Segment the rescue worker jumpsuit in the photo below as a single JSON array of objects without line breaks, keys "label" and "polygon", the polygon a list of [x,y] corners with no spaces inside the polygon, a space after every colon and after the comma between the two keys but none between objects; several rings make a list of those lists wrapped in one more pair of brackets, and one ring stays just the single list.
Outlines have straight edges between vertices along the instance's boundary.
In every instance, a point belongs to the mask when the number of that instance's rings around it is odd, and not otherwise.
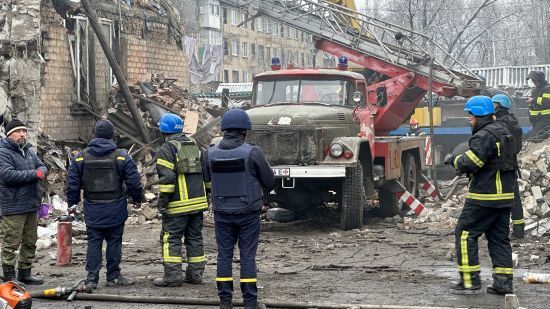
[{"label": "rescue worker jumpsuit", "polygon": [[[455,243],[458,266],[464,288],[471,288],[480,285],[480,266],[478,254],[478,238],[484,233],[488,241],[488,247],[493,266],[493,277],[496,283],[498,278],[511,281],[513,271],[511,247],[509,237],[509,230],[510,210],[514,202],[514,189],[516,174],[513,166],[503,161],[503,154],[500,141],[496,137],[509,134],[507,129],[498,124],[490,117],[478,118],[478,122],[473,129],[473,135],[469,141],[469,150],[453,159],[453,164],[456,170],[470,175],[469,192],[466,197],[464,208],[459,218],[455,232]],[[509,168],[502,168],[505,164]]]},{"label": "rescue worker jumpsuit", "polygon": [[533,142],[540,142],[550,137],[550,84],[545,80],[540,85],[532,90],[531,97],[533,98],[534,102],[529,105],[530,121],[534,127],[526,135],[526,140]]},{"label": "rescue worker jumpsuit", "polygon": [[[196,145],[194,141],[181,133],[166,136],[166,141],[159,150],[157,161],[157,171],[159,178],[160,191],[158,205],[159,211],[162,216],[162,228],[160,236],[160,241],[162,245],[162,256],[164,268],[164,281],[168,283],[178,283],[184,281],[195,283],[200,283],[206,262],[202,233],[203,223],[203,211],[207,209],[208,205],[201,167],[200,149]],[[182,279],[182,236],[186,247],[187,265],[185,279]],[[178,157],[178,142],[187,154],[188,159],[182,161]]]},{"label": "rescue worker jumpsuit", "polygon": [[222,301],[232,299],[233,289],[232,264],[234,248],[238,242],[240,252],[240,284],[245,308],[257,308],[257,282],[256,253],[258,245],[260,228],[260,213],[263,202],[262,186],[268,192],[272,189],[274,181],[273,172],[260,148],[244,143],[244,136],[235,132],[225,132],[223,138],[218,145],[209,148],[204,161],[204,169],[205,181],[211,181],[212,193],[212,202],[214,210],[216,240],[218,249],[216,282],[219,296]]},{"label": "rescue worker jumpsuit", "polygon": [[[519,127],[519,122],[515,115],[509,113],[508,109],[499,107],[496,110],[495,114],[496,118],[496,122],[504,126],[514,137],[516,145],[516,155],[521,151],[522,147],[522,130],[520,126]],[[517,182],[517,178],[515,178],[514,191],[514,204],[511,210],[512,225],[516,226],[520,226],[525,224],[523,213],[523,207],[520,196],[519,187]],[[519,169],[517,172],[519,178]]]}]

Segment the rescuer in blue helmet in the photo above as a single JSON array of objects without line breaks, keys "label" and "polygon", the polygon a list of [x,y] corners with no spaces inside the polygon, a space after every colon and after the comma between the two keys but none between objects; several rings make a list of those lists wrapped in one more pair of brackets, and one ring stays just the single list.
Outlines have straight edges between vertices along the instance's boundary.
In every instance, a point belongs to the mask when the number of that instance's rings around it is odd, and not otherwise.
[{"label": "rescuer in blue helmet", "polygon": [[[523,133],[522,129],[519,125],[519,122],[515,115],[509,112],[511,105],[511,101],[510,97],[504,94],[497,94],[492,97],[495,108],[496,122],[507,128],[514,138],[515,144],[515,151],[516,155],[522,150],[522,137]],[[520,239],[524,237],[524,228],[525,224],[523,214],[523,208],[519,192],[519,187],[517,183],[517,178],[514,188],[514,205],[511,210],[512,224],[513,227],[512,232],[512,237]]]},{"label": "rescuer in blue helmet", "polygon": [[463,154],[456,156],[448,155],[445,159],[445,163],[453,165],[458,172],[467,174],[470,178],[469,191],[465,199],[465,205],[459,218],[455,232],[456,253],[460,277],[460,281],[450,287],[453,291],[461,293],[477,293],[481,289],[480,266],[478,252],[478,239],[483,233],[487,237],[489,251],[493,266],[493,285],[487,288],[487,292],[501,295],[513,293],[513,270],[511,245],[508,237],[509,231],[510,210],[514,203],[514,189],[517,165],[515,154],[515,145],[513,137],[506,128],[495,122],[494,117],[495,110],[491,98],[486,96],[474,96],[467,101],[465,110],[469,115],[469,121],[472,127],[472,136],[469,141],[469,150]]},{"label": "rescuer in blue helmet", "polygon": [[[160,193],[157,206],[162,217],[162,227],[160,237],[162,248],[162,258],[164,269],[164,277],[154,279],[154,285],[160,287],[179,287],[184,282],[192,284],[201,284],[206,261],[202,234],[203,222],[203,211],[208,208],[206,193],[202,172],[202,153],[195,141],[183,132],[184,122],[178,115],[167,113],[161,117],[158,125],[165,141],[159,151],[157,161],[157,171],[159,178]],[[182,272],[182,237],[185,238],[187,268],[184,276]]]},{"label": "rescuer in blue helmet", "polygon": [[232,308],[233,285],[232,266],[234,247],[239,241],[240,257],[240,285],[243,296],[244,307],[248,309],[265,308],[258,300],[257,293],[256,253],[258,244],[260,228],[260,213],[263,203],[263,189],[269,192],[274,185],[274,174],[261,149],[245,142],[247,131],[252,129],[252,125],[249,115],[242,109],[230,109],[222,116],[221,127],[223,138],[219,144],[208,149],[203,166],[205,181],[211,182],[211,196],[214,213],[216,241],[218,250],[216,283],[220,300],[220,308],[225,309]]}]

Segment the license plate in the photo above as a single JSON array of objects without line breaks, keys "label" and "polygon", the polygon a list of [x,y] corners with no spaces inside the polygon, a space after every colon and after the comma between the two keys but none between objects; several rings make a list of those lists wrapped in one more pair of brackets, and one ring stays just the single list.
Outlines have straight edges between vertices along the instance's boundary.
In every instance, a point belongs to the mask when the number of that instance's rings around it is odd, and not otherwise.
[{"label": "license plate", "polygon": [[290,168],[272,168],[273,172],[275,176],[289,176],[290,174]]}]

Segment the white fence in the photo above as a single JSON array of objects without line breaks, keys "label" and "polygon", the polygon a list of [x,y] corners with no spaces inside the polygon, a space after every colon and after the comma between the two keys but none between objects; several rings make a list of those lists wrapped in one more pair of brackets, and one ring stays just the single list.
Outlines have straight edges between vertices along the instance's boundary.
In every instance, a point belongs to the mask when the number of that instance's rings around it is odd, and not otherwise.
[{"label": "white fence", "polygon": [[471,71],[486,78],[486,85],[489,87],[496,87],[500,86],[509,87],[525,87],[529,85],[526,79],[528,74],[532,70],[538,70],[546,72],[547,80],[550,73],[550,64],[544,64],[542,65],[514,66],[493,67],[479,68],[473,68]]},{"label": "white fence", "polygon": [[222,93],[222,89],[224,88],[228,88],[229,89],[229,93],[248,92],[252,92],[252,89],[253,83],[220,83],[217,88],[215,92],[218,93]]}]

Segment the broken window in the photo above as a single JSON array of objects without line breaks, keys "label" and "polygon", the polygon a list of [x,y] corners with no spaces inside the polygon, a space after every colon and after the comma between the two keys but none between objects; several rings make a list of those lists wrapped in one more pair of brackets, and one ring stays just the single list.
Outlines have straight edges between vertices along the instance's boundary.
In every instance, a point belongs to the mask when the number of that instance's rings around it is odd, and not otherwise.
[{"label": "broken window", "polygon": [[[68,33],[71,62],[74,78],[74,82],[76,90],[76,97],[78,102],[83,102],[89,104],[94,110],[98,110],[96,94],[99,86],[106,91],[111,88],[114,82],[114,76],[111,68],[102,52],[96,52],[96,43],[97,39],[86,17],[78,16],[74,16],[70,21],[66,21],[65,26],[69,33]],[[112,21],[100,17],[99,21],[101,29],[111,48],[113,44],[114,30]],[[96,72],[101,72],[106,70],[96,70],[99,60],[103,60],[103,65],[106,65],[107,69],[104,76],[97,76]],[[96,85],[97,81],[101,85]]]}]

